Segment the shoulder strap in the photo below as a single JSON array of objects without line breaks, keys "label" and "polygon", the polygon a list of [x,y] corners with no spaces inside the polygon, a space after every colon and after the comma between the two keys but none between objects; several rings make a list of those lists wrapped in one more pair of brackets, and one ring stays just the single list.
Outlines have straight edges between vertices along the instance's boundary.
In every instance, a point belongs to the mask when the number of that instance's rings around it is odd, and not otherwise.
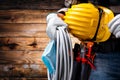
[{"label": "shoulder strap", "polygon": [[102,15],[103,11],[102,9],[98,7],[99,13],[99,19],[96,31],[94,36],[91,40],[91,41],[95,41],[97,36],[100,25]]}]

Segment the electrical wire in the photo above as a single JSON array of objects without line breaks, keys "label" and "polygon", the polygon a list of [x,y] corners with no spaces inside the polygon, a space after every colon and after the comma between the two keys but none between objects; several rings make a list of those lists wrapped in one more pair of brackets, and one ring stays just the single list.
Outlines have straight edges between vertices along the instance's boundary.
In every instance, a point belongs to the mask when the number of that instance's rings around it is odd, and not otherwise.
[{"label": "electrical wire", "polygon": [[73,68],[73,56],[72,49],[72,45],[69,34],[68,33],[67,28],[63,26],[59,26],[61,27],[57,27],[56,32],[57,37],[56,38],[57,49],[56,56],[56,71],[53,79],[51,80],[71,80],[72,76]]}]

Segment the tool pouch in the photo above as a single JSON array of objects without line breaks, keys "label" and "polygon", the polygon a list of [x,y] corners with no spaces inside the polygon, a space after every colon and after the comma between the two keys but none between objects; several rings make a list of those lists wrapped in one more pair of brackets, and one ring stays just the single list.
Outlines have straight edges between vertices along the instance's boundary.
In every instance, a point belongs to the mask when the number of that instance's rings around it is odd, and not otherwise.
[{"label": "tool pouch", "polygon": [[74,47],[73,51],[74,53],[74,63],[73,68],[74,66],[73,71],[74,73],[72,77],[72,80],[88,80],[89,78],[89,74],[90,76],[91,69],[95,69],[94,62],[95,53],[92,52],[92,47],[93,43],[91,46],[91,43],[86,43],[88,44],[75,44]]}]

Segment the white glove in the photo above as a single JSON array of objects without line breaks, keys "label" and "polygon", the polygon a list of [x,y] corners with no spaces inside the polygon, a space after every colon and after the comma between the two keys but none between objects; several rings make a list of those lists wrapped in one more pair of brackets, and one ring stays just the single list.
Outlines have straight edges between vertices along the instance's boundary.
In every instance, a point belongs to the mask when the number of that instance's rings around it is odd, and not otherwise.
[{"label": "white glove", "polygon": [[117,37],[115,38],[120,38],[120,14],[117,15],[110,21],[108,25],[111,33],[112,33]]},{"label": "white glove", "polygon": [[60,26],[64,26],[67,27],[67,24],[59,17],[58,17],[56,13],[51,13],[47,16],[46,21],[47,19],[47,25],[46,32],[50,39],[54,40],[56,37],[56,28]]},{"label": "white glove", "polygon": [[68,8],[61,8],[61,9],[56,12],[64,12],[68,11]]}]

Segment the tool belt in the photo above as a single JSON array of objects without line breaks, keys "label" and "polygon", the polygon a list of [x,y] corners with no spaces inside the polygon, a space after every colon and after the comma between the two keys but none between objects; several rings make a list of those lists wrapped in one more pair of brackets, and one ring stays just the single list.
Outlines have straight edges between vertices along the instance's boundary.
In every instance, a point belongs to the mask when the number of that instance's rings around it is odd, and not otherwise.
[{"label": "tool belt", "polygon": [[91,71],[91,69],[95,69],[94,62],[93,64],[94,61],[95,53],[92,53],[92,48],[93,42],[89,42],[86,44],[81,44],[83,43],[79,44],[75,43],[77,44],[75,44],[73,49],[74,57],[74,62],[73,69],[74,75],[72,76],[72,80],[89,80],[89,76]]},{"label": "tool belt", "polygon": [[120,52],[120,38],[115,38],[112,34],[111,36],[108,40],[104,42],[94,43],[93,48],[92,46],[92,51],[97,52],[105,53],[112,52]]},{"label": "tool belt", "polygon": [[74,53],[74,61],[76,62],[73,67],[74,67],[73,70],[74,74],[75,74],[77,75],[73,75],[73,79],[71,80],[89,80],[89,76],[92,68],[93,69],[95,70],[96,68],[94,64],[94,58],[96,54],[94,53],[99,52],[103,53],[114,52],[120,52],[120,46],[119,48],[120,42],[120,38],[115,38],[112,34],[109,39],[107,41],[103,42],[96,43],[92,42],[82,43],[84,44],[80,43],[82,44],[75,44],[74,47],[73,51]]}]

